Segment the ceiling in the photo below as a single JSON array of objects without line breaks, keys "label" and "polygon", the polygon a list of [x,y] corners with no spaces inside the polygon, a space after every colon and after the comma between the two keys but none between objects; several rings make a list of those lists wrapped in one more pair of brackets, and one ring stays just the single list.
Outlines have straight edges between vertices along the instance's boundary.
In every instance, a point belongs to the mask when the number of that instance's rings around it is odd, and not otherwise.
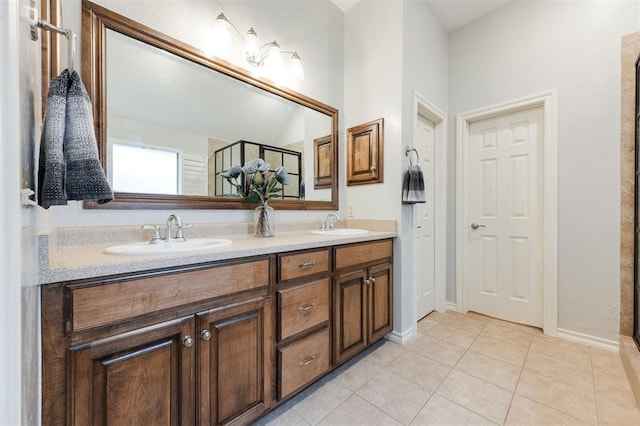
[{"label": "ceiling", "polygon": [[[464,26],[488,14],[514,0],[418,0],[428,3],[447,31],[451,31]],[[346,11],[355,5],[360,0],[332,0],[341,10]]]}]

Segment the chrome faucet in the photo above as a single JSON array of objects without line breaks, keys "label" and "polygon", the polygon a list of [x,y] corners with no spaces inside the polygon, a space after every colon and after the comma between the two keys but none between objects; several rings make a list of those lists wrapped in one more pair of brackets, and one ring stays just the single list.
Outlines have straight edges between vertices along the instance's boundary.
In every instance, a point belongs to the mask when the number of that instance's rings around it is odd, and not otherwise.
[{"label": "chrome faucet", "polygon": [[[169,242],[173,240],[180,241],[185,241],[182,231],[183,225],[180,216],[175,214],[171,214],[168,218],[166,222],[165,231],[165,236],[164,238],[165,242]],[[176,228],[175,236],[172,238],[172,228],[174,224]]]},{"label": "chrome faucet", "polygon": [[[141,230],[153,230],[153,235],[148,243],[153,244],[175,242],[186,242],[183,232],[183,228],[191,228],[192,224],[183,225],[181,218],[175,214],[171,214],[166,221],[164,238],[161,236],[160,225],[143,225]],[[174,226],[175,228],[175,233],[171,233]]]},{"label": "chrome faucet", "polygon": [[321,226],[321,230],[329,231],[330,230],[334,229],[334,224],[335,222],[340,220],[340,216],[334,213],[329,213],[326,218],[325,221],[322,222]]}]

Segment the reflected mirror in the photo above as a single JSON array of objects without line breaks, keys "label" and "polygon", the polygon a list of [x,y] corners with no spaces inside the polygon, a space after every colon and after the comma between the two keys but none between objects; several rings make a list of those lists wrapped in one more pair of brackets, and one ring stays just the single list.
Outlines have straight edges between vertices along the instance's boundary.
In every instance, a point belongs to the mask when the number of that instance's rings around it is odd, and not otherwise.
[{"label": "reflected mirror", "polygon": [[[200,51],[181,42],[84,0],[83,5],[83,59],[83,74],[94,105],[98,142],[102,162],[116,194],[114,202],[99,206],[105,208],[253,208],[235,196],[233,189],[219,174],[234,164],[241,164],[259,157],[271,164],[271,170],[284,165],[290,176],[291,185],[283,187],[282,198],[270,201],[278,209],[337,209],[337,179],[332,179],[332,185],[317,185],[317,141],[330,139],[331,174],[337,177],[337,110],[307,97],[253,76],[225,62],[204,57]],[[98,207],[88,201],[84,207]]]}]

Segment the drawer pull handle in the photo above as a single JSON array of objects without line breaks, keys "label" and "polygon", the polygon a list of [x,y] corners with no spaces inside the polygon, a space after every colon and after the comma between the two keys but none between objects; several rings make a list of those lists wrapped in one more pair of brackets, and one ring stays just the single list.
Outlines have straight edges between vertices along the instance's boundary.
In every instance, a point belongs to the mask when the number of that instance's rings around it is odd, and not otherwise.
[{"label": "drawer pull handle", "polygon": [[314,260],[312,260],[308,262],[300,262],[298,265],[299,268],[309,267],[312,266],[316,264],[316,261]]},{"label": "drawer pull handle", "polygon": [[306,306],[299,306],[298,308],[298,312],[303,313],[308,311],[314,308],[316,304],[312,303]]},{"label": "drawer pull handle", "polygon": [[315,354],[305,361],[300,361],[298,364],[299,367],[304,367],[309,365],[315,362],[316,358],[316,356]]}]

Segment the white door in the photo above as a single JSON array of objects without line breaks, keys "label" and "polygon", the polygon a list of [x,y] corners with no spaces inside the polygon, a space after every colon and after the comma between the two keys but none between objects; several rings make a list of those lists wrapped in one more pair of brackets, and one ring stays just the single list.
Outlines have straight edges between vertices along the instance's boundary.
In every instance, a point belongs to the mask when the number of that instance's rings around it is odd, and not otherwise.
[{"label": "white door", "polygon": [[469,125],[468,169],[466,185],[468,194],[467,241],[468,258],[465,285],[468,292],[468,309],[503,319],[535,326],[542,326],[541,231],[542,170],[543,114],[541,107],[474,122]]},{"label": "white door", "polygon": [[[435,268],[434,215],[434,181],[435,177],[434,162],[435,127],[433,123],[418,114],[414,138],[414,146],[418,152],[419,164],[423,172],[425,184],[426,203],[415,204],[414,216],[417,253],[416,271],[417,277],[417,303],[417,318],[419,319],[427,315],[435,309]],[[411,160],[416,161],[416,153],[410,152]]]}]

